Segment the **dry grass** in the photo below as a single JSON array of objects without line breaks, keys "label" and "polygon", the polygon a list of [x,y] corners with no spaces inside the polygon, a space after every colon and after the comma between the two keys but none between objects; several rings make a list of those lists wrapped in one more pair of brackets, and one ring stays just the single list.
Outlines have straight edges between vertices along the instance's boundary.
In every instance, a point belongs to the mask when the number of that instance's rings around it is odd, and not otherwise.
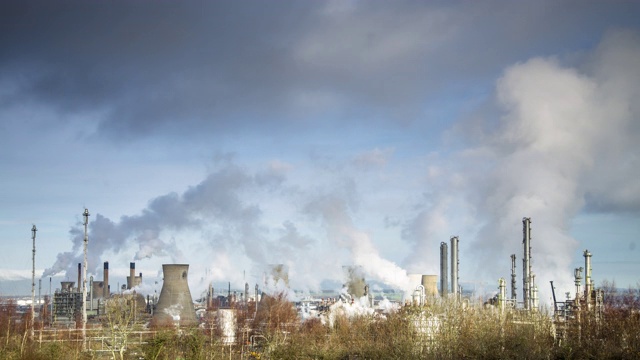
[{"label": "dry grass", "polygon": [[[237,309],[237,344],[223,345],[213,323],[196,329],[160,329],[146,344],[133,346],[125,352],[125,358],[135,359],[390,359],[640,359],[640,291],[632,290],[615,294],[612,286],[606,295],[607,299],[603,317],[597,319],[593,312],[580,312],[580,321],[569,325],[564,338],[555,340],[552,319],[547,315],[514,311],[502,313],[493,308],[466,307],[453,303],[435,303],[424,307],[407,306],[394,313],[386,315],[339,316],[331,326],[325,325],[317,318],[301,322],[292,304],[281,295],[264,298],[255,314],[255,307]],[[78,343],[64,341],[40,344],[26,336],[28,330],[17,314],[15,305],[9,302],[0,305],[0,359],[100,359],[100,354],[81,351]],[[249,339],[256,340],[252,349]]]}]

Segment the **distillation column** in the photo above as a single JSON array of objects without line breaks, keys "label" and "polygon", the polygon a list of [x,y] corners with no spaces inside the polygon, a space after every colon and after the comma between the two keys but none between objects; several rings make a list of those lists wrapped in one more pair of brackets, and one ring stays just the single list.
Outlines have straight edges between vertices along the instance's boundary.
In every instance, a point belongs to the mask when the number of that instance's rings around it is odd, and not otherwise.
[{"label": "distillation column", "polygon": [[584,251],[583,255],[585,259],[585,301],[587,309],[589,310],[591,309],[592,287],[592,279],[591,258],[592,254],[591,254],[588,249]]},{"label": "distillation column", "polygon": [[530,233],[530,218],[525,218],[522,219],[523,225],[523,245],[524,249],[523,268],[523,305],[525,310],[529,310],[531,307],[531,297],[530,299],[531,293],[531,256]]},{"label": "distillation column", "polygon": [[446,242],[441,242],[440,247],[440,285],[441,297],[446,298],[448,290],[449,283],[448,282],[448,250]]},{"label": "distillation column", "polygon": [[459,240],[457,236],[453,236],[450,240],[451,244],[451,291],[456,302],[460,294],[458,282],[459,282],[459,249],[458,251]]},{"label": "distillation column", "polygon": [[517,290],[516,283],[517,285],[516,278],[516,255],[512,253],[511,258],[511,298],[514,302],[514,306],[517,297],[516,288]]}]

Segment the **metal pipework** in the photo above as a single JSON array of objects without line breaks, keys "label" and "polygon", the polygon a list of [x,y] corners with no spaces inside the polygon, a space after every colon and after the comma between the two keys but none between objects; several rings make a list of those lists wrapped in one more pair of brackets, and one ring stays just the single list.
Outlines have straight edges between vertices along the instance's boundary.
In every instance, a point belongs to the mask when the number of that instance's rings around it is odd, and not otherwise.
[{"label": "metal pipework", "polygon": [[448,290],[449,283],[448,282],[448,248],[446,242],[441,242],[440,247],[440,285],[441,297],[446,298]]},{"label": "metal pipework", "polygon": [[450,238],[451,246],[451,291],[454,297],[454,300],[457,300],[460,293],[458,282],[459,282],[459,249],[458,251],[459,240],[458,236],[454,236]]},{"label": "metal pipework", "polygon": [[575,296],[576,303],[579,303],[580,299],[581,299],[580,288],[582,280],[582,273],[583,269],[584,268],[580,267],[579,268],[575,268],[574,272],[575,282],[576,289]]}]

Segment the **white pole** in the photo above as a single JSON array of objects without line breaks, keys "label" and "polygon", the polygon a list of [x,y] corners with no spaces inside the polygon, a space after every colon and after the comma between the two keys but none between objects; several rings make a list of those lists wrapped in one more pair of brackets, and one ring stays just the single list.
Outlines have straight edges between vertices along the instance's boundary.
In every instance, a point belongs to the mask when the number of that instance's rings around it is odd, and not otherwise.
[{"label": "white pole", "polygon": [[83,351],[86,351],[86,334],[87,314],[86,310],[87,284],[87,256],[88,234],[87,229],[88,223],[89,211],[85,208],[83,215],[84,217],[84,255],[83,278],[82,317],[82,324],[83,346]]}]

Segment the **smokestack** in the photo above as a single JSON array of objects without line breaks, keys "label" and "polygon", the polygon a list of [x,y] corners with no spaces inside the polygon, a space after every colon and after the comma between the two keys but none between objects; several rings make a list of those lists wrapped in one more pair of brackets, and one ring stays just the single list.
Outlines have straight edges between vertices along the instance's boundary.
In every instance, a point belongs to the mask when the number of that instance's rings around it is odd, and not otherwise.
[{"label": "smokestack", "polygon": [[454,300],[457,300],[460,294],[458,282],[459,282],[459,249],[458,247],[459,243],[459,239],[456,235],[450,238],[451,246],[451,291],[454,297]]},{"label": "smokestack", "polygon": [[515,302],[517,298],[516,289],[516,283],[517,285],[516,278],[516,255],[512,253],[511,258],[511,299]]},{"label": "smokestack", "polygon": [[130,262],[130,275],[131,276],[127,277],[127,289],[130,289],[134,287],[135,279],[135,262]]},{"label": "smokestack", "polygon": [[78,292],[80,292],[82,291],[81,286],[81,280],[82,264],[80,263],[78,263],[78,276],[77,274],[78,283],[77,281],[78,287]]},{"label": "smokestack", "polygon": [[105,299],[109,297],[110,294],[109,289],[109,263],[104,261],[103,285],[103,296]]},{"label": "smokestack", "polygon": [[188,264],[163,264],[163,270],[164,280],[157,306],[153,316],[152,323],[155,325],[165,325],[178,324],[182,326],[188,326],[197,324],[195,311],[190,291],[188,285]]},{"label": "smokestack", "polygon": [[592,291],[591,282],[592,282],[591,277],[591,257],[592,255],[587,248],[583,254],[585,261],[585,300],[588,311],[591,307],[591,295]]},{"label": "smokestack", "polygon": [[530,279],[531,275],[531,256],[530,233],[530,218],[525,218],[522,219],[523,225],[523,245],[524,249],[523,268],[523,301],[524,309],[527,310],[531,308],[530,304],[531,300],[530,296],[531,294],[531,283]]},{"label": "smokestack", "polygon": [[441,296],[445,299],[447,296],[449,283],[448,282],[448,248],[446,242],[441,242],[440,247],[440,286]]}]

